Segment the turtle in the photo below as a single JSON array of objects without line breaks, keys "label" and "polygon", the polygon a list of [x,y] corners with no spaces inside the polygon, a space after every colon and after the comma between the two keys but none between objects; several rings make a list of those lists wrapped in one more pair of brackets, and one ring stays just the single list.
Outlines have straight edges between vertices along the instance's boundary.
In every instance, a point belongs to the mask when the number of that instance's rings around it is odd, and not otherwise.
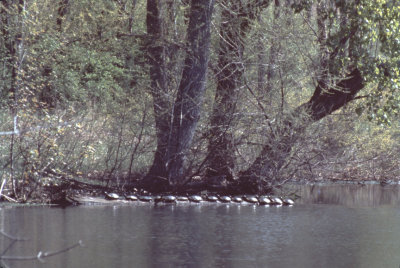
[{"label": "turtle", "polygon": [[125,199],[129,201],[137,201],[138,199],[138,197],[136,195],[132,194],[130,195],[125,195]]},{"label": "turtle", "polygon": [[284,199],[283,200],[283,205],[290,205],[288,206],[294,205],[295,202],[291,199],[290,198],[286,198]]},{"label": "turtle", "polygon": [[232,201],[232,198],[229,196],[218,196],[218,200],[221,202],[226,203],[228,203]]},{"label": "turtle", "polygon": [[149,195],[140,195],[142,196],[138,196],[138,199],[143,202],[149,202],[153,201],[153,197]]},{"label": "turtle", "polygon": [[120,199],[120,196],[119,195],[115,193],[110,193],[106,192],[104,193],[105,195],[105,199],[110,200],[116,200]]},{"label": "turtle", "polygon": [[188,198],[190,202],[199,203],[204,200],[203,199],[200,195],[191,195],[189,196],[188,197]]},{"label": "turtle", "polygon": [[232,197],[232,202],[238,203],[242,203],[243,202],[243,198],[239,196],[236,196]]},{"label": "turtle", "polygon": [[167,195],[162,197],[162,201],[165,203],[175,203],[176,201],[176,197],[173,195]]},{"label": "turtle", "polygon": [[258,197],[259,206],[260,205],[269,205],[273,202],[266,196],[262,196]]},{"label": "turtle", "polygon": [[152,200],[157,203],[162,202],[163,201],[163,197],[160,195],[156,195],[152,197]]},{"label": "turtle", "polygon": [[217,202],[218,200],[218,196],[212,195],[207,195],[206,198],[207,201],[212,202]]},{"label": "turtle", "polygon": [[246,202],[254,204],[257,204],[258,203],[258,199],[254,196],[244,196],[243,198]]},{"label": "turtle", "polygon": [[190,199],[186,196],[177,196],[176,199],[177,201],[184,202],[188,201]]},{"label": "turtle", "polygon": [[282,199],[278,197],[270,197],[271,201],[272,201],[272,205],[282,205],[283,203]]}]

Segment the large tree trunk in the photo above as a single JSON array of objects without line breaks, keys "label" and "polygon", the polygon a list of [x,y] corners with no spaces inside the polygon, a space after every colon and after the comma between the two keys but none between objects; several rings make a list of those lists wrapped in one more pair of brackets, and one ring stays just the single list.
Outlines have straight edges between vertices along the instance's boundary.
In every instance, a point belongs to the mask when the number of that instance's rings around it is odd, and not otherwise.
[{"label": "large tree trunk", "polygon": [[[271,139],[271,143],[264,145],[261,152],[251,166],[240,174],[239,182],[244,190],[251,192],[261,192],[268,191],[276,175],[276,171],[280,169],[287,158],[297,137],[302,134],[305,128],[309,125],[321,119],[342,107],[353,99],[360,90],[364,87],[362,75],[358,69],[354,69],[344,78],[335,85],[328,89],[322,90],[323,85],[319,84],[316,88],[314,94],[309,101],[296,108],[290,117],[285,120]],[[302,115],[308,120],[303,121]]]},{"label": "large tree trunk", "polygon": [[223,184],[226,180],[231,182],[234,178],[233,174],[235,161],[234,143],[232,131],[233,127],[234,115],[240,86],[242,85],[242,77],[244,72],[243,53],[245,45],[245,38],[251,27],[251,20],[254,20],[261,7],[267,6],[267,3],[247,3],[246,1],[226,0],[222,2],[221,24],[219,33],[220,37],[219,42],[217,78],[217,86],[215,96],[215,101],[210,122],[210,129],[208,137],[208,156],[206,176],[210,183]]},{"label": "large tree trunk", "polygon": [[[303,134],[305,129],[311,124],[321,119],[342,107],[347,103],[354,99],[355,95],[363,88],[363,79],[358,69],[352,69],[348,75],[334,84],[333,80],[330,76],[335,71],[330,69],[330,65],[338,55],[338,52],[352,36],[354,32],[351,32],[340,40],[337,48],[330,53],[327,45],[328,35],[326,28],[326,23],[328,16],[326,4],[326,0],[320,0],[316,2],[317,40],[319,44],[319,71],[317,75],[317,86],[312,97],[309,101],[299,106],[276,127],[274,133],[270,133],[269,138],[256,159],[249,168],[241,173],[239,182],[246,191],[253,192],[263,192],[268,191],[278,178],[277,174],[288,159],[292,148],[298,138]],[[352,31],[356,30],[355,26]]]},{"label": "large tree trunk", "polygon": [[210,36],[211,17],[213,9],[214,0],[192,0],[187,34],[188,44],[188,49],[184,64],[184,67],[173,112],[173,121],[168,151],[170,158],[168,164],[168,178],[171,186],[175,188],[184,183],[185,167],[185,163],[188,151],[191,145],[194,134],[199,120],[205,89],[206,77],[209,54]]},{"label": "large tree trunk", "polygon": [[166,49],[163,43],[163,37],[162,20],[160,12],[160,4],[158,0],[147,0],[147,15],[146,19],[148,38],[147,50],[148,58],[150,78],[151,82],[150,89],[153,99],[153,106],[155,121],[155,125],[157,140],[157,147],[154,156],[153,163],[144,180],[144,186],[151,185],[162,184],[163,181],[165,186],[168,184],[166,180],[167,170],[166,164],[168,160],[167,150],[170,132],[170,123],[171,119],[169,97],[170,94],[167,83],[167,71],[165,65]]},{"label": "large tree trunk", "polygon": [[187,34],[187,53],[175,103],[171,117],[169,106],[169,90],[166,75],[167,71],[165,62],[166,52],[162,42],[162,21],[160,17],[160,5],[158,0],[148,0],[147,7],[147,30],[152,42],[147,49],[149,57],[151,81],[157,137],[157,149],[154,157],[153,164],[145,178],[143,186],[156,191],[164,191],[170,188],[176,188],[184,182],[185,169],[185,162],[200,115],[203,96],[205,91],[206,75],[209,52],[211,16],[215,0],[206,0],[192,1],[190,10]]}]

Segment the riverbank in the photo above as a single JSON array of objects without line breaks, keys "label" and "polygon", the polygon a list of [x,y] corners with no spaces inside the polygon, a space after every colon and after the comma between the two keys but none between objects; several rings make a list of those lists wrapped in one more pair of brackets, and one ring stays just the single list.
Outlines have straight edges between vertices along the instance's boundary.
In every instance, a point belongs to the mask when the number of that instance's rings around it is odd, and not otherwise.
[{"label": "riverbank", "polygon": [[[48,186],[42,190],[42,195],[38,198],[27,200],[19,200],[13,197],[10,192],[4,191],[0,197],[1,204],[36,204],[59,205],[65,206],[81,204],[132,204],[132,200],[125,197],[130,196],[150,196],[153,202],[155,197],[169,195],[186,197],[195,193],[184,192],[176,193],[166,192],[153,194],[149,191],[130,187],[130,191],[125,187],[110,187],[94,184],[82,183],[74,180],[72,184],[66,185],[58,185]],[[325,179],[321,180],[293,180],[289,181],[284,184],[276,186],[269,195],[282,196],[289,197],[297,201],[302,198],[302,187],[323,188],[347,186],[352,186],[352,191],[358,187],[370,186],[383,187],[400,185],[400,181],[396,179],[380,181],[381,180],[334,180]],[[210,191],[201,191],[195,194],[204,197],[211,195],[219,196],[225,194],[224,192]],[[243,192],[228,196],[252,196],[257,194]],[[113,193],[119,196],[113,200],[107,196],[107,193]]]}]

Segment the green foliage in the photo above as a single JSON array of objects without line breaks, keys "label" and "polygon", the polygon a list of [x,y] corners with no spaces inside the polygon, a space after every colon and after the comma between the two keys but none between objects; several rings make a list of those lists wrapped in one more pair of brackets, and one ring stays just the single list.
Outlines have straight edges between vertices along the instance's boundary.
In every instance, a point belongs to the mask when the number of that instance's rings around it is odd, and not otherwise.
[{"label": "green foliage", "polygon": [[[145,6],[143,1],[69,1],[65,16],[61,19],[62,25],[58,25],[58,2],[45,0],[27,2],[23,13],[5,11],[0,8],[0,29],[6,26],[10,36],[3,36],[4,31],[0,31],[0,90],[3,100],[9,96],[12,88],[17,88],[16,99],[14,104],[20,135],[14,135],[13,147],[10,147],[11,136],[5,136],[0,144],[1,158],[0,162],[8,182],[15,181],[18,197],[25,199],[35,198],[32,195],[48,182],[80,177],[83,174],[95,174],[99,177],[105,175],[109,178],[122,175],[122,170],[134,173],[138,168],[143,169],[143,161],[149,161],[148,151],[144,152],[141,144],[145,134],[147,145],[152,143],[149,125],[141,120],[152,116],[143,114],[147,109],[149,96],[144,93],[145,86],[142,53],[139,49],[143,40],[133,35],[142,35],[145,13],[141,12]],[[13,130],[13,114],[3,107],[1,114],[3,121],[1,132]],[[15,37],[20,33],[19,57],[11,57],[5,43]],[[11,71],[14,66],[19,69],[15,81],[11,80]],[[11,166],[10,155],[14,155]],[[11,22],[5,26],[4,21]]]},{"label": "green foliage", "polygon": [[364,72],[366,82],[371,84],[373,89],[369,94],[369,98],[365,105],[369,114],[369,118],[375,120],[379,123],[390,124],[391,122],[390,118],[395,118],[399,113],[400,94],[399,90],[400,82],[400,13],[400,4],[396,1],[389,0],[369,1],[364,0],[360,3],[357,9],[357,13],[360,17],[360,31],[362,35],[360,42],[363,46],[364,53],[360,58],[359,64]]},{"label": "green foliage", "polygon": [[[338,50],[339,56],[330,61],[330,72],[337,76],[351,64],[356,65],[363,73],[368,93],[368,100],[359,106],[358,112],[366,111],[369,115],[370,120],[373,120],[380,124],[390,124],[390,118],[395,118],[399,112],[400,95],[399,91],[400,63],[400,3],[395,0],[381,0],[377,1],[365,0],[344,1],[340,0],[333,1],[301,1],[291,5],[295,12],[309,12],[311,5],[325,5],[325,15],[327,22],[329,35],[327,42],[329,53]],[[351,48],[351,57],[345,54]]]},{"label": "green foliage", "polygon": [[[365,115],[355,118],[350,118],[344,113],[326,119],[311,127],[299,145],[294,151],[294,156],[289,170],[294,170],[297,178],[313,178],[317,180],[336,179],[384,180],[397,178],[400,174],[398,167],[400,163],[397,156],[400,149],[400,145],[398,141],[398,126],[377,125],[373,122],[368,121]],[[354,105],[350,105],[347,112],[353,112]],[[318,140],[312,137],[318,136]],[[298,168],[302,166],[308,168]]]},{"label": "green foliage", "polygon": [[57,55],[55,61],[61,63],[53,66],[52,76],[53,80],[52,87],[56,90],[55,94],[55,98],[59,100],[63,103],[70,101],[80,103],[90,102],[93,105],[104,105],[109,104],[113,101],[121,101],[124,90],[122,82],[128,78],[125,71],[123,61],[110,53],[100,51],[90,50],[79,45],[70,47],[63,51],[63,55]]},{"label": "green foliage", "polygon": [[302,0],[300,1],[294,1],[294,2],[290,4],[291,8],[293,9],[295,13],[298,13],[304,10],[310,10],[312,6],[313,2],[313,0]]},{"label": "green foliage", "polygon": [[[2,131],[13,130],[13,113],[7,107],[13,89],[17,89],[15,106],[19,121],[20,136],[15,136],[14,161],[15,178],[26,196],[46,181],[90,175],[89,177],[121,178],[146,169],[151,162],[156,141],[156,133],[149,86],[151,82],[145,60],[148,56],[144,47],[149,41],[146,31],[146,1],[120,0],[92,0],[70,1],[60,27],[57,23],[59,1],[38,0],[27,1],[24,13],[18,13],[16,6],[9,10],[0,9],[0,94],[2,107],[0,115]],[[331,80],[339,79],[353,64],[362,71],[366,86],[352,111],[329,123],[323,122],[307,134],[311,145],[306,142],[296,145],[294,157],[298,156],[299,162],[313,155],[314,150],[327,155],[333,144],[347,148],[329,155],[331,162],[343,154],[349,159],[356,154],[360,161],[373,157],[373,152],[388,152],[386,156],[393,156],[398,148],[396,130],[400,108],[400,4],[395,0],[338,0],[320,1],[305,0],[301,1],[280,1],[279,13],[273,4],[259,12],[259,18],[242,19],[251,22],[250,32],[240,40],[244,45],[243,58],[237,59],[245,72],[238,83],[234,117],[225,132],[233,137],[231,146],[236,148],[237,171],[251,164],[263,144],[270,141],[267,133],[278,131],[282,119],[300,104],[308,100],[312,94],[320,73],[320,44],[315,9],[317,3],[327,3],[323,13],[327,34],[326,46],[329,53],[338,52],[328,66]],[[161,1],[163,6],[160,14],[165,26],[161,40],[165,54],[167,88],[163,97],[172,105],[183,67],[188,5],[180,1]],[[216,86],[220,33],[218,27],[219,23],[238,23],[220,21],[222,12],[227,6],[217,5],[214,15],[214,24],[210,53],[208,90],[205,96],[205,105],[190,158],[190,170],[201,173],[204,159],[207,155],[207,135]],[[0,144],[0,161],[5,177],[10,177],[10,136],[2,136]],[[259,66],[271,67],[271,87],[267,93],[265,85],[258,85]],[[7,44],[21,40],[18,52],[12,57]],[[12,80],[12,71],[14,67],[18,70],[16,78]],[[359,115],[353,124],[342,123],[354,120],[355,114]],[[366,121],[374,121],[379,125],[375,126]]]}]

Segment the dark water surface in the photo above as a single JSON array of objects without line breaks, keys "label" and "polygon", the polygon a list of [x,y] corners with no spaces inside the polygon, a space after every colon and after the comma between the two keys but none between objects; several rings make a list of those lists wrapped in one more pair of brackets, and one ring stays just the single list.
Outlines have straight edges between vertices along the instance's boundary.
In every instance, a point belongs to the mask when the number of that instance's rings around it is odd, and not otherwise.
[{"label": "dark water surface", "polygon": [[[223,204],[187,204],[153,206],[148,204],[136,205],[102,206],[83,206],[67,208],[33,207],[0,207],[0,228],[13,235],[30,238],[29,241],[16,243],[5,255],[34,255],[41,251],[57,250],[82,240],[85,246],[48,259],[43,263],[36,261],[17,262],[7,261],[8,267],[37,267],[66,268],[91,267],[100,268],[123,267],[336,267],[400,267],[400,186],[360,185],[331,186],[297,186],[302,199],[293,207],[266,207],[249,205]],[[9,241],[4,237],[0,237],[0,250],[3,251]]]}]

